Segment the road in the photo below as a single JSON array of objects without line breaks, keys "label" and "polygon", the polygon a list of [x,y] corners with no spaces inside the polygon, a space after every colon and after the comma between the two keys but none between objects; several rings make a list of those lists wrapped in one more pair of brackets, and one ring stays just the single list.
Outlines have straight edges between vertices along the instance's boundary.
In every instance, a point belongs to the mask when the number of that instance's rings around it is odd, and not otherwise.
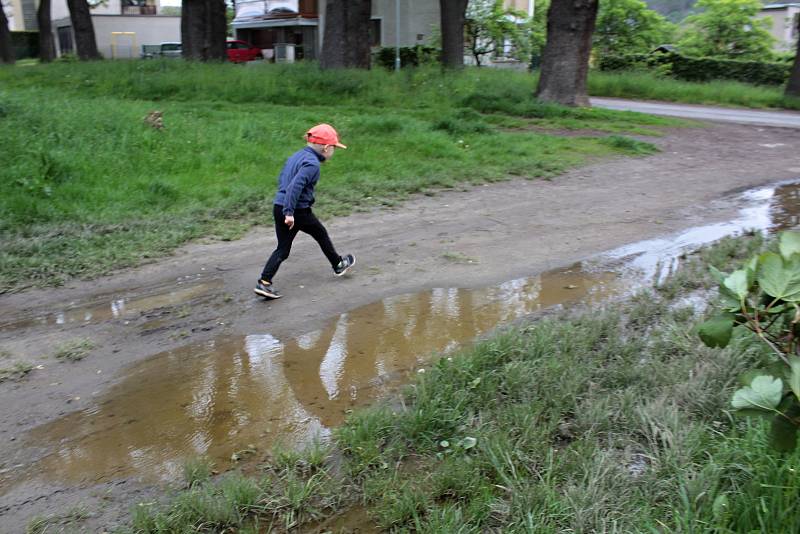
[{"label": "road", "polygon": [[612,98],[590,98],[593,106],[615,110],[632,111],[660,115],[690,118],[691,119],[716,121],[755,125],[791,128],[800,128],[800,112],[784,111],[768,111],[681,104],[637,101]]}]

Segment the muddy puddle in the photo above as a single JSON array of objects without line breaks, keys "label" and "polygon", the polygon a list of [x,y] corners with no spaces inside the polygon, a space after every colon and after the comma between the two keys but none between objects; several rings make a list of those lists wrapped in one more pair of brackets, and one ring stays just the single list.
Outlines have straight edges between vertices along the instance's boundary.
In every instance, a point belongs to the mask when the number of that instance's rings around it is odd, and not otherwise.
[{"label": "muddy puddle", "polygon": [[238,336],[225,336],[156,355],[127,369],[125,378],[87,409],[34,429],[24,441],[44,454],[35,465],[23,466],[0,475],[0,496],[14,485],[37,478],[73,483],[89,483],[131,476],[147,481],[167,481],[179,478],[185,457],[208,456],[221,468],[230,467],[233,454],[243,459],[262,456],[265,450],[279,441],[291,447],[330,436],[332,428],[340,424],[349,410],[374,401],[408,380],[408,376],[429,364],[435,355],[454,349],[499,326],[548,307],[598,302],[664,275],[687,250],[750,229],[771,231],[799,225],[800,205],[798,182],[748,191],[739,197],[740,215],[731,222],[704,226],[667,238],[650,240],[617,249],[573,266],[480,289],[439,288],[415,294],[391,297],[340,315],[320,329],[297,337],[282,339],[267,331]]},{"label": "muddy puddle", "polygon": [[106,297],[100,297],[89,303],[72,303],[61,309],[25,317],[5,318],[0,319],[0,332],[43,326],[77,325],[98,323],[114,319],[131,318],[161,308],[176,306],[201,298],[213,295],[223,287],[223,279],[196,280],[178,281],[170,286],[170,290],[155,290],[151,294],[132,297],[110,295]]},{"label": "muddy puddle", "polygon": [[352,407],[370,403],[404,380],[405,375],[428,363],[434,354],[444,352],[514,319],[555,305],[604,299],[615,289],[616,274],[609,272],[587,272],[577,266],[480,289],[436,289],[416,294],[396,296],[344,313],[321,329],[295,338],[279,339],[266,332],[243,336],[224,336],[157,355],[130,368],[125,379],[89,408],[33,430],[29,442],[54,450],[35,466],[36,474],[72,482],[97,481],[132,475],[148,480],[171,480],[180,474],[184,457],[207,456],[226,467],[234,453],[246,458],[254,444],[262,448],[279,440],[291,446],[326,437]]}]

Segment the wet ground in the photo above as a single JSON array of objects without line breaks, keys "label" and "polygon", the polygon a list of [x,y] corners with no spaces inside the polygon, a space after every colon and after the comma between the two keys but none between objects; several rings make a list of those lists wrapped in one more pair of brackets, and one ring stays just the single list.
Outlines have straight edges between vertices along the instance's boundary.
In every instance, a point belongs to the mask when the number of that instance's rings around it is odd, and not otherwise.
[{"label": "wet ground", "polygon": [[[680,181],[685,168],[697,165],[695,176],[709,179],[700,153],[688,142],[667,138],[664,148],[679,148],[699,161],[672,173],[671,187],[658,189],[665,175],[657,163],[684,159],[662,155],[632,163],[600,164],[560,178],[565,185],[521,181],[418,201],[403,213],[379,213],[363,216],[373,225],[355,229],[333,223],[332,235],[356,234],[344,244],[360,254],[354,274],[332,286],[323,270],[305,267],[321,264],[313,247],[300,248],[281,272],[286,299],[268,304],[249,294],[249,281],[265,253],[246,249],[248,237],[235,248],[212,251],[197,244],[171,260],[110,279],[53,291],[1,297],[0,346],[10,354],[6,359],[23,359],[42,366],[23,381],[0,383],[0,399],[6,407],[0,421],[0,532],[17,532],[33,514],[55,514],[84,503],[93,515],[87,525],[112,525],[124,517],[123,508],[178,477],[184,457],[207,455],[226,468],[232,455],[258,454],[279,440],[292,445],[328,435],[350,409],[386,395],[438,354],[452,349],[497,327],[553,306],[598,302],[669,271],[685,250],[749,228],[772,229],[798,225],[798,185],[789,183],[723,194],[762,181],[749,174],[757,166],[776,178],[800,177],[791,151],[721,164],[715,182]],[[96,347],[79,363],[56,363],[48,356],[60,342],[77,338],[91,339]],[[756,146],[781,137],[776,132],[726,128],[710,134],[744,137]],[[489,209],[498,198],[507,199],[501,209]],[[546,270],[548,262],[570,266]],[[636,241],[636,236],[664,236]]]}]

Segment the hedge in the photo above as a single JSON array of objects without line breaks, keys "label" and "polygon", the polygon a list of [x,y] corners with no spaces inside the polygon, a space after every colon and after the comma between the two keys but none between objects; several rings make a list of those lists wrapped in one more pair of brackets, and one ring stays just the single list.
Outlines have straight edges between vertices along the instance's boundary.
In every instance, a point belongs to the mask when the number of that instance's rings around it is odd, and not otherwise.
[{"label": "hedge", "polygon": [[39,56],[39,31],[11,31],[11,37],[12,47],[14,51],[16,59],[35,58]]},{"label": "hedge", "polygon": [[[412,47],[400,47],[400,58],[402,67],[418,66],[422,63],[433,62],[438,61],[440,50],[433,47],[419,45]],[[395,64],[396,49],[393,47],[381,47],[373,56],[375,64],[389,69],[393,69]]]},{"label": "hedge", "polygon": [[635,54],[615,56],[610,55],[602,57],[599,62],[599,69],[606,71],[644,69],[655,69],[662,70],[676,78],[687,81],[702,82],[718,79],[726,79],[760,85],[782,85],[788,80],[792,64],[781,62],[765,62],[688,57],[675,53],[654,53],[652,54]]}]

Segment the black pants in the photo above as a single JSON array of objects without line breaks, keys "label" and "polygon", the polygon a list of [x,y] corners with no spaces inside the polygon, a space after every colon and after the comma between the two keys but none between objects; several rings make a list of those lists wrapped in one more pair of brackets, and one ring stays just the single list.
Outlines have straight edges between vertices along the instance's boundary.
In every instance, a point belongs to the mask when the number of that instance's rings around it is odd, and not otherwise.
[{"label": "black pants", "polygon": [[293,241],[299,231],[306,233],[316,240],[333,268],[342,260],[332,243],[325,228],[312,212],[311,208],[296,209],[294,213],[294,225],[291,229],[284,223],[283,207],[279,205],[274,205],[275,228],[278,241],[277,247],[268,260],[261,274],[261,279],[271,282],[281,263],[289,257]]}]

